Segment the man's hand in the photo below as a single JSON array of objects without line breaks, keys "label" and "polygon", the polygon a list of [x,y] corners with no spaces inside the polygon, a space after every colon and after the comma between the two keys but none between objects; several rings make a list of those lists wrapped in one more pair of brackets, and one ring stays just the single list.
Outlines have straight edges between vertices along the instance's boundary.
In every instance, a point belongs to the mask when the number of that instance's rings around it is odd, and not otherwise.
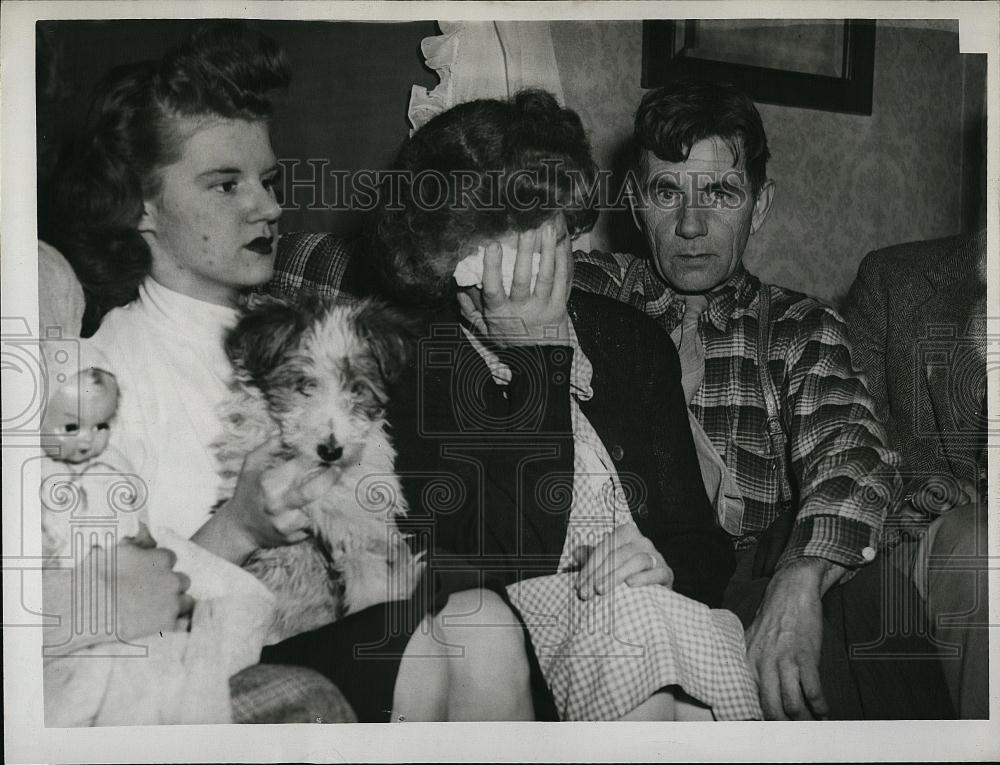
[{"label": "man's hand", "polygon": [[[458,292],[458,299],[463,312],[480,334],[487,336],[500,346],[531,345],[548,342],[566,344],[569,339],[569,322],[566,304],[572,283],[572,253],[569,236],[563,236],[560,243],[555,223],[548,221],[540,228],[519,233],[513,281],[509,297],[505,292],[502,281],[502,250],[499,244],[491,244],[485,248],[482,294],[482,305],[478,307],[468,293]],[[533,290],[531,286],[533,254],[540,251],[539,269]]]},{"label": "man's hand", "polygon": [[791,562],[778,570],[768,585],[762,605],[746,634],[748,661],[758,683],[761,703],[766,719],[785,720],[825,719],[829,710],[820,682],[819,669],[823,625],[822,612],[822,598],[828,588],[842,577],[843,568],[823,559],[807,558]]},{"label": "man's hand", "polygon": [[584,600],[607,593],[623,582],[631,586],[641,586],[651,584],[660,584],[670,587],[673,582],[673,572],[650,540],[643,535],[634,524],[625,524],[606,534],[595,547],[581,546],[572,551],[575,561],[580,566],[577,576],[576,585],[578,596]]},{"label": "man's hand", "polygon": [[340,471],[335,467],[320,469],[312,463],[299,460],[282,461],[275,465],[274,455],[281,446],[276,437],[257,448],[246,457],[233,497],[221,506],[209,521],[196,532],[192,540],[216,554],[240,565],[257,549],[295,543],[308,537],[309,518],[300,508],[333,487],[339,479]]}]

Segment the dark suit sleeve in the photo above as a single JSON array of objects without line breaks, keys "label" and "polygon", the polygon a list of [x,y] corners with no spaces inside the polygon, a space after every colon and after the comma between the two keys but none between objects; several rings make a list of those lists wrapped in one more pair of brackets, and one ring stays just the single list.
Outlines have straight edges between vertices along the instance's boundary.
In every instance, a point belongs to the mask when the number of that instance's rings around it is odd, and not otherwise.
[{"label": "dark suit sleeve", "polygon": [[848,335],[852,347],[851,354],[854,368],[862,374],[868,390],[874,401],[877,416],[884,421],[887,416],[888,402],[885,366],[888,310],[886,294],[879,267],[878,253],[868,253],[863,260],[843,306],[843,315],[847,325]]}]

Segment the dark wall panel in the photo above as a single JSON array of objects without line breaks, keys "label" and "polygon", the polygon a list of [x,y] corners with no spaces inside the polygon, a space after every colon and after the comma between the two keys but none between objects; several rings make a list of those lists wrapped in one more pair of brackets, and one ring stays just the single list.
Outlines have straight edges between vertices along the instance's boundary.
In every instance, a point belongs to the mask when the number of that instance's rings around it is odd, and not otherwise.
[{"label": "dark wall panel", "polygon": [[[287,95],[279,100],[273,127],[273,141],[278,158],[300,163],[295,176],[306,179],[312,171],[306,160],[337,170],[381,169],[389,164],[409,130],[406,111],[412,84],[434,87],[438,79],[424,66],[419,46],[422,38],[438,33],[435,22],[375,23],[263,21],[253,22],[283,45],[293,66],[293,83]],[[95,85],[112,66],[156,57],[185,38],[200,21],[156,20],[39,22],[37,29],[38,53],[37,122],[40,182],[45,183],[58,146],[81,125]],[[346,233],[358,227],[358,213],[341,209],[306,209],[312,196],[322,203],[320,189],[300,188],[287,201],[282,223],[283,230],[329,230]]]}]

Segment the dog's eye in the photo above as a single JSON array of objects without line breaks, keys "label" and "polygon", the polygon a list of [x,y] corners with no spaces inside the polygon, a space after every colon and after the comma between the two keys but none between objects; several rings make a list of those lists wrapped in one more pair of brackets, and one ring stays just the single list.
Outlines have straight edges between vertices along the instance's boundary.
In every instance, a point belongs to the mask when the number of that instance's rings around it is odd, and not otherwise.
[{"label": "dog's eye", "polygon": [[365,395],[368,392],[368,388],[363,382],[357,381],[351,385],[350,389],[350,393],[354,396],[360,397]]},{"label": "dog's eye", "polygon": [[302,379],[297,382],[296,387],[297,392],[304,395],[307,395],[315,391],[317,387],[317,383],[313,380],[309,379]]}]

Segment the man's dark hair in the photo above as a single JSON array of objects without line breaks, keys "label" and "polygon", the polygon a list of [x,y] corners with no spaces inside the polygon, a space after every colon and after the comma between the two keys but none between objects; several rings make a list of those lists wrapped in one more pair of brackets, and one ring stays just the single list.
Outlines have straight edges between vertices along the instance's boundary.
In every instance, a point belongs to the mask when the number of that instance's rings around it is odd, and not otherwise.
[{"label": "man's dark hair", "polygon": [[678,79],[645,95],[635,115],[634,134],[637,161],[641,166],[644,151],[649,151],[664,162],[685,162],[692,146],[701,140],[717,136],[725,141],[734,155],[734,165],[744,156],[744,164],[753,194],[758,194],[766,180],[766,165],[770,155],[761,117],[752,100],[744,93],[733,85],[685,79]]},{"label": "man's dark hair", "polygon": [[162,59],[115,67],[99,85],[84,130],[64,151],[53,182],[51,198],[52,222],[48,238],[69,259],[86,293],[90,323],[108,309],[132,301],[151,267],[151,252],[137,229],[143,212],[143,202],[159,194],[162,168],[178,160],[185,138],[176,130],[180,118],[205,116],[254,121],[267,120],[273,111],[268,92],[288,86],[291,69],[278,43],[240,23],[227,22],[199,28],[186,43],[166,54]]}]

